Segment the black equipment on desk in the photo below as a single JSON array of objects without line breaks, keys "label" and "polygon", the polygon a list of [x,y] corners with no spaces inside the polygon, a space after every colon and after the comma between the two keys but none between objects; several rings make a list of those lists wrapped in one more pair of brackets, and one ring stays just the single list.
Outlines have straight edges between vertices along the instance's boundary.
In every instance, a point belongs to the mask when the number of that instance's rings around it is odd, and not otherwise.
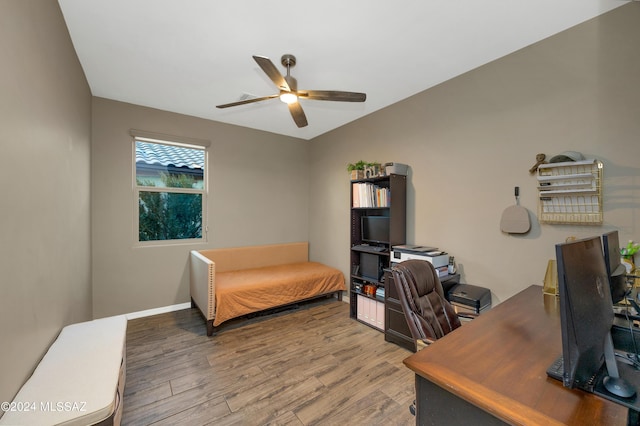
[{"label": "black equipment on desk", "polygon": [[469,284],[456,284],[447,290],[446,297],[454,308],[457,314],[472,313],[479,314],[491,308],[492,301],[491,297],[491,293],[489,289]]},{"label": "black equipment on desk", "polygon": [[626,268],[622,265],[621,261],[619,239],[618,230],[611,231],[602,235],[602,240],[605,264],[607,272],[612,299],[613,304],[622,301],[627,293],[627,283]]},{"label": "black equipment on desk", "polygon": [[614,316],[608,276],[603,254],[601,239],[597,237],[593,237],[556,245],[562,340],[563,383],[566,387],[582,389],[623,405],[634,411],[640,411],[640,402],[637,392],[640,387],[640,374],[631,366],[616,362],[611,332]]}]

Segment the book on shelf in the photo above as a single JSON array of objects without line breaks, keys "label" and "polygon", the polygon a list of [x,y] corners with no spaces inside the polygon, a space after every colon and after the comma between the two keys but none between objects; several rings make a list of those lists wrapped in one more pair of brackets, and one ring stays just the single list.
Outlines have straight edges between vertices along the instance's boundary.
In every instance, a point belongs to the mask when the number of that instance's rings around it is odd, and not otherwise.
[{"label": "book on shelf", "polygon": [[359,182],[353,183],[352,192],[353,198],[352,203],[352,207],[370,208],[373,207],[390,207],[390,192],[389,188],[381,187],[369,182]]}]

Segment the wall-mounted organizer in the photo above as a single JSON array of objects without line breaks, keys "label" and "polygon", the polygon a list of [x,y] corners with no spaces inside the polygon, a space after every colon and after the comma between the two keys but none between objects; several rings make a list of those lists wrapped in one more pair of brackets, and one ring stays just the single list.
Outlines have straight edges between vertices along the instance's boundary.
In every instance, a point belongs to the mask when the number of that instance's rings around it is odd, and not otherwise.
[{"label": "wall-mounted organizer", "polygon": [[538,189],[539,193],[538,218],[540,223],[559,224],[575,224],[598,225],[603,223],[602,182],[603,164],[597,160],[585,160],[581,161],[543,164],[538,167]]}]

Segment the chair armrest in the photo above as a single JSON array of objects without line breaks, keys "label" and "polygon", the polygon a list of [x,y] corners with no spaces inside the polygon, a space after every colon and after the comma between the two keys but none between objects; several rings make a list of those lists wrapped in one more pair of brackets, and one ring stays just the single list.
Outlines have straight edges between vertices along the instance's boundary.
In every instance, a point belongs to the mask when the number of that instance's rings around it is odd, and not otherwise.
[{"label": "chair armrest", "polygon": [[434,342],[434,340],[428,339],[417,339],[416,342],[416,351],[419,351],[425,348]]}]

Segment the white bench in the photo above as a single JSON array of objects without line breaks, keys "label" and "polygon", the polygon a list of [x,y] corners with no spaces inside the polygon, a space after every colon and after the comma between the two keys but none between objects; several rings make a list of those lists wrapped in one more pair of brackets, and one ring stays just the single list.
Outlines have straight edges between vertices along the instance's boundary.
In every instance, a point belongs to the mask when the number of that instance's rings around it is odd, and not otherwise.
[{"label": "white bench", "polygon": [[125,316],[115,316],[71,325],[64,327],[36,368],[32,375],[22,387],[12,402],[3,406],[4,414],[0,421],[0,425],[119,425],[122,414],[122,397],[124,389],[126,366],[126,333],[127,321]]}]

